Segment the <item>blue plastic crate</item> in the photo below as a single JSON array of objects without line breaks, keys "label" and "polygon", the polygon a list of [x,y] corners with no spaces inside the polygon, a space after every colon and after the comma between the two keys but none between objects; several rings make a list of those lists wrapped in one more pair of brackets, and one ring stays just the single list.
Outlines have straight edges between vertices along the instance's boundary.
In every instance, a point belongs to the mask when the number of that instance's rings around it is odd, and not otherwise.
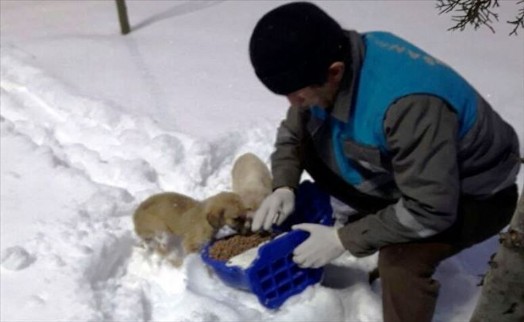
[{"label": "blue plastic crate", "polygon": [[330,203],[330,197],[311,182],[307,181],[300,185],[297,194],[295,212],[280,226],[274,229],[286,232],[283,236],[274,239],[261,246],[255,259],[247,268],[227,265],[227,262],[213,259],[209,256],[209,249],[211,245],[207,245],[202,251],[201,256],[205,263],[211,267],[219,278],[226,284],[232,287],[252,292],[258,297],[260,303],[266,307],[273,309],[280,307],[290,296],[300,293],[308,286],[319,282],[323,274],[323,268],[313,269],[302,269],[292,261],[292,251],[308,237],[309,233],[299,230],[289,231],[291,226],[298,223],[318,223],[326,225],[332,225],[334,221],[332,217],[332,209]]}]

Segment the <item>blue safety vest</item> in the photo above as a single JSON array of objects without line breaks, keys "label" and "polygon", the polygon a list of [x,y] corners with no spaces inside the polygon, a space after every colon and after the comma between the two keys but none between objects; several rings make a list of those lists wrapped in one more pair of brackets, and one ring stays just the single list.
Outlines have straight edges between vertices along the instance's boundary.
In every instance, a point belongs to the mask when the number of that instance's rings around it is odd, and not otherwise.
[{"label": "blue safety vest", "polygon": [[[365,46],[365,54],[358,81],[356,95],[350,110],[350,116],[347,122],[342,122],[334,118],[330,118],[332,137],[333,150],[336,162],[344,179],[356,187],[363,182],[363,177],[355,167],[353,162],[345,156],[343,148],[343,141],[352,141],[359,145],[380,150],[384,154],[389,153],[383,126],[383,122],[388,109],[393,102],[407,95],[418,94],[434,95],[445,101],[457,113],[459,121],[459,137],[462,138],[472,127],[476,119],[477,97],[476,91],[457,73],[448,66],[408,42],[389,33],[383,32],[372,32],[363,34],[363,39]],[[312,115],[318,118],[325,119],[329,117],[324,110],[318,107],[312,107]]]}]

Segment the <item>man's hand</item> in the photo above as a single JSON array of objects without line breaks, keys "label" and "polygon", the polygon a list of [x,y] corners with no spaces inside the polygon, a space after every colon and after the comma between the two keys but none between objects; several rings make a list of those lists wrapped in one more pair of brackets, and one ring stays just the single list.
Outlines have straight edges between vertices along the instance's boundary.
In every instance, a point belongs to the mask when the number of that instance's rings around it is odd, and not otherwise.
[{"label": "man's hand", "polygon": [[263,228],[263,230],[269,230],[273,224],[281,225],[286,218],[293,212],[295,203],[295,196],[293,190],[287,187],[282,187],[277,189],[263,201],[261,205],[254,215],[251,227],[252,231],[257,231]]},{"label": "man's hand", "polygon": [[309,232],[310,236],[293,250],[293,261],[303,268],[317,268],[322,267],[341,255],[345,250],[339,237],[338,238],[337,228],[316,224],[309,224],[305,223],[292,226],[293,230],[299,229]]}]

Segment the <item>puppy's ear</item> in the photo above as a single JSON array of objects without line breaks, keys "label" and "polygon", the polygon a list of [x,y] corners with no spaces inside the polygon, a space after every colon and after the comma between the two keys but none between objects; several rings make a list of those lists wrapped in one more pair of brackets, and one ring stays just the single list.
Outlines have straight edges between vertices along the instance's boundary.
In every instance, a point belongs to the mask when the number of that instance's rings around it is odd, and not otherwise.
[{"label": "puppy's ear", "polygon": [[222,227],[224,222],[224,209],[208,209],[206,215],[208,223],[214,228],[218,229]]}]

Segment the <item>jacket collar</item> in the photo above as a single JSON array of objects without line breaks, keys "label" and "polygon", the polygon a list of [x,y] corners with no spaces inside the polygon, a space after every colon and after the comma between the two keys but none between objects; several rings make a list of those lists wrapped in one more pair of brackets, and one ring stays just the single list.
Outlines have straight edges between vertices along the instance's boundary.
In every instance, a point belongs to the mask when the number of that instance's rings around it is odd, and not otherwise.
[{"label": "jacket collar", "polygon": [[362,35],[353,30],[344,31],[349,44],[349,53],[345,61],[346,67],[345,73],[342,79],[339,90],[336,97],[335,102],[332,108],[331,115],[340,121],[345,123],[349,120],[351,106],[357,89],[357,82],[360,71],[362,65],[365,52],[365,47],[362,39]]}]

